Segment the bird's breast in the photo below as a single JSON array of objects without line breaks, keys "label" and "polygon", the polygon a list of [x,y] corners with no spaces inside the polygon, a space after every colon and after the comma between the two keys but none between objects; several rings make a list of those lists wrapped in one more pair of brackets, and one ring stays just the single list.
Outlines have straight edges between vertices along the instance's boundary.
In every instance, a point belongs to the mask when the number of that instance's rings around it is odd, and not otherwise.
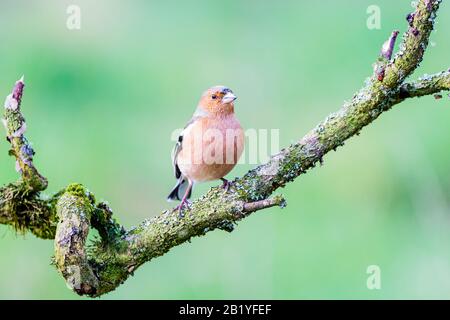
[{"label": "bird's breast", "polygon": [[178,165],[182,173],[189,178],[195,181],[207,181],[219,179],[223,177],[233,169],[242,154],[244,147],[244,132],[239,122],[233,114],[225,117],[220,117],[211,118],[207,117],[199,119],[193,123],[184,131],[182,148],[177,159]]}]

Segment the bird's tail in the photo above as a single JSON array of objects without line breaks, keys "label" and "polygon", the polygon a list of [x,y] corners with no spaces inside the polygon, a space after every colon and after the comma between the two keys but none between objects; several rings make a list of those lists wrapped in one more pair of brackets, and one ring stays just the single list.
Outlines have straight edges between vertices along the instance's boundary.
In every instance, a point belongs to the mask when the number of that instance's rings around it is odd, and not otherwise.
[{"label": "bird's tail", "polygon": [[[189,185],[187,178],[184,177],[180,177],[177,182],[177,183],[174,188],[170,193],[167,198],[167,201],[182,200],[183,196],[184,196]],[[192,187],[187,196],[187,200],[191,197]]]}]

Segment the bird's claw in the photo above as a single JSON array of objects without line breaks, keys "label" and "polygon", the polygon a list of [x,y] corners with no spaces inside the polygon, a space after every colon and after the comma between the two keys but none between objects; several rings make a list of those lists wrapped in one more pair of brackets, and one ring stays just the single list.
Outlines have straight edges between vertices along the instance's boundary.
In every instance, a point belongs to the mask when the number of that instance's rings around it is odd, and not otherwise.
[{"label": "bird's claw", "polygon": [[181,215],[183,210],[184,209],[186,208],[189,209],[191,208],[191,202],[188,200],[186,199],[182,201],[175,209],[176,210],[178,210]]}]

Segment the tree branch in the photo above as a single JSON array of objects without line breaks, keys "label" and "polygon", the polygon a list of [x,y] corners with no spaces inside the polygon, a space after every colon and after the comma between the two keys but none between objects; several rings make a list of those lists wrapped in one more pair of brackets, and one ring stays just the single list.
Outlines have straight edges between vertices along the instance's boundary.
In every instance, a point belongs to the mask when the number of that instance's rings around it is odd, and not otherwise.
[{"label": "tree branch", "polygon": [[430,75],[426,75],[422,77],[418,80],[410,83],[405,83],[401,85],[397,97],[398,99],[402,99],[399,102],[407,98],[420,97],[428,95],[432,95],[437,94],[442,91],[449,91],[450,85],[450,69],[436,74]]},{"label": "tree branch", "polygon": [[[0,188],[0,223],[13,226],[17,230],[24,232],[28,230],[38,237],[55,240],[55,265],[68,284],[80,295],[99,296],[113,290],[126,280],[141,265],[156,257],[161,256],[173,247],[216,229],[232,231],[236,223],[253,212],[274,206],[285,207],[285,201],[280,195],[270,196],[278,189],[323,161],[324,154],[343,145],[346,140],[359,133],[361,129],[372,122],[383,112],[406,99],[439,93],[444,90],[450,90],[450,69],[409,83],[402,83],[418,66],[426,49],[440,0],[419,0],[415,11],[408,16],[409,28],[404,35],[400,51],[391,59],[398,32],[394,31],[382,49],[379,59],[375,62],[373,74],[359,92],[337,112],[330,115],[300,140],[272,156],[268,162],[253,169],[240,178],[234,179],[229,193],[218,187],[213,188],[180,214],[178,210],[166,210],[161,214],[145,221],[135,228],[127,231],[113,219],[111,209],[104,203],[97,203],[93,194],[79,184],[73,184],[49,198],[43,198],[40,192],[46,188],[47,180],[39,174],[32,162],[34,153],[24,136],[26,125],[20,109],[24,84],[23,79],[19,80],[5,103],[5,125],[8,139],[11,143],[10,155],[16,157],[16,167],[22,177],[19,181]],[[85,244],[90,227],[98,230],[100,238],[89,245]]]},{"label": "tree branch", "polygon": [[25,120],[20,110],[24,86],[23,77],[16,82],[11,95],[7,96],[4,107],[5,107],[5,119],[2,121],[5,127],[7,135],[7,139],[11,144],[10,155],[14,155],[16,159],[16,170],[21,173],[24,183],[29,191],[40,191],[45,190],[48,184],[46,179],[39,174],[33,164],[33,157],[35,153],[33,149],[24,136],[27,126]]}]

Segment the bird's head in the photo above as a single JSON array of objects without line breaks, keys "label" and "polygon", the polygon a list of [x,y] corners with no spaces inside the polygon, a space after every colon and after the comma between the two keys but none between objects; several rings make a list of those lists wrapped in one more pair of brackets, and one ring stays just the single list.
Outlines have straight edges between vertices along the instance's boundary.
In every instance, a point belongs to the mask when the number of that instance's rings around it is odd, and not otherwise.
[{"label": "bird's head", "polygon": [[199,107],[205,111],[217,115],[225,115],[230,114],[234,112],[234,102],[237,98],[232,91],[232,90],[224,86],[214,86],[205,91],[202,96],[199,103]]}]

